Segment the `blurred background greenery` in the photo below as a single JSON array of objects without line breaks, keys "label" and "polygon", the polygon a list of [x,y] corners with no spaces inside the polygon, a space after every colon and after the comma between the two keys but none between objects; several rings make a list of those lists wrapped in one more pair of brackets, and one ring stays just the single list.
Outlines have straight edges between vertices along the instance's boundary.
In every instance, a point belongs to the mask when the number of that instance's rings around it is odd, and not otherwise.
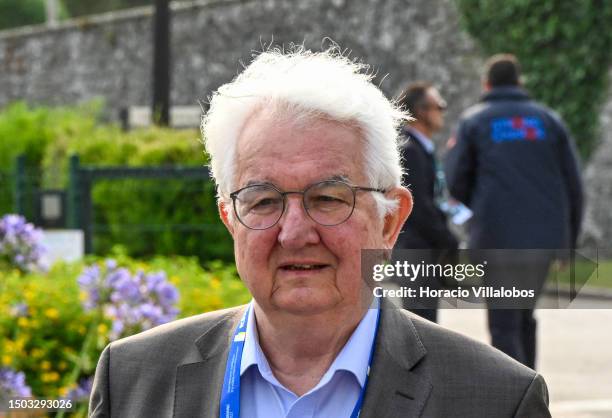
[{"label": "blurred background greenery", "polygon": [[464,25],[470,34],[475,37],[487,55],[502,52],[514,53],[522,64],[526,87],[535,97],[560,113],[578,142],[578,147],[583,159],[588,159],[598,141],[600,112],[608,93],[608,72],[612,64],[612,1],[586,0],[575,2],[560,0],[540,0],[536,1],[522,0],[457,0]]}]

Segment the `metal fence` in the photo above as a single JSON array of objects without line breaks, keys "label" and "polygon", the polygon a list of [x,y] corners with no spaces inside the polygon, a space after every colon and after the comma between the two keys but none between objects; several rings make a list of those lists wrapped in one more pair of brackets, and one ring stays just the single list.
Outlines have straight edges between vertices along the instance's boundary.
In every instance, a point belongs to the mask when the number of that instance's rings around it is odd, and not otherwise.
[{"label": "metal fence", "polygon": [[25,168],[23,157],[18,158],[14,175],[0,178],[0,188],[12,182],[13,209],[38,225],[49,226],[49,212],[56,215],[50,227],[65,227],[84,230],[85,253],[106,254],[116,245],[123,245],[131,255],[146,256],[157,254],[195,255],[202,259],[231,259],[232,251],[231,238],[220,221],[216,210],[215,189],[207,167],[166,166],[156,167],[106,167],[81,164],[79,157],[75,155],[70,158],[68,182],[66,190],[47,190],[40,188],[40,174]]}]

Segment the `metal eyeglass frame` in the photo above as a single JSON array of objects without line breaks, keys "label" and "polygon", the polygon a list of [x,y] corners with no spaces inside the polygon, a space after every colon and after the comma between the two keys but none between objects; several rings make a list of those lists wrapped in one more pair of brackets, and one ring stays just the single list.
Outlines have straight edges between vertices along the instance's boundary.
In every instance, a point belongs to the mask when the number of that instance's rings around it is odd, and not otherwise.
[{"label": "metal eyeglass frame", "polygon": [[[287,206],[286,201],[287,201],[286,196],[292,194],[302,194],[302,207],[309,218],[319,225],[328,226],[335,226],[344,223],[351,217],[356,205],[356,195],[357,191],[364,191],[377,192],[385,194],[388,191],[384,189],[356,186],[343,181],[337,180],[326,180],[311,184],[301,191],[282,191],[274,185],[269,183],[261,183],[251,184],[230,193],[230,198],[232,199],[234,214],[241,224],[247,228],[253,230],[265,230],[271,228],[277,224],[283,216]],[[327,183],[340,183],[350,188],[353,194],[353,203],[350,212],[345,219],[337,223],[331,224],[323,224],[313,218],[310,214],[306,206],[305,195],[311,188]],[[283,204],[281,212],[276,221],[266,228],[253,228],[245,224],[239,215],[236,206],[236,201],[239,193],[244,190],[255,186],[266,186],[276,191],[281,195]]]}]

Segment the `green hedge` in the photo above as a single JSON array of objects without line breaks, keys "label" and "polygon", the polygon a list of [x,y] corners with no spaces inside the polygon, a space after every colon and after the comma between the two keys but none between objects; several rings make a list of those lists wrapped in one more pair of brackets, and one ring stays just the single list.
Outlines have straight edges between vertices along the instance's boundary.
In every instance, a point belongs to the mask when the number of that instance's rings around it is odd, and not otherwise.
[{"label": "green hedge", "polygon": [[599,133],[598,124],[602,105],[608,94],[608,73],[612,64],[612,1],[586,0],[578,2],[562,0],[457,0],[466,28],[479,42],[486,54],[505,52],[514,53],[520,59],[526,78],[526,86],[535,97],[559,112],[567,123],[576,140],[582,156],[587,159],[597,144]]},{"label": "green hedge", "polygon": [[[11,105],[0,114],[0,166],[13,170],[15,157],[22,152],[27,155],[27,172],[35,173],[31,187],[66,188],[68,183],[68,162],[70,155],[79,153],[82,165],[111,166],[162,166],[166,165],[203,166],[208,162],[197,130],[173,130],[153,127],[124,132],[115,125],[99,123],[102,106],[100,102],[93,102],[74,108],[30,108],[22,103]],[[122,179],[98,181],[93,189],[94,221],[98,228],[94,234],[94,251],[99,254],[107,253],[114,244],[123,244],[131,255],[138,256],[165,254],[196,255],[202,260],[221,259],[230,260],[232,256],[231,239],[218,217],[212,182],[184,180],[144,180]],[[1,193],[6,196],[12,196],[12,183],[6,174],[0,182]],[[0,214],[12,212],[13,204],[11,197],[0,202]]]}]

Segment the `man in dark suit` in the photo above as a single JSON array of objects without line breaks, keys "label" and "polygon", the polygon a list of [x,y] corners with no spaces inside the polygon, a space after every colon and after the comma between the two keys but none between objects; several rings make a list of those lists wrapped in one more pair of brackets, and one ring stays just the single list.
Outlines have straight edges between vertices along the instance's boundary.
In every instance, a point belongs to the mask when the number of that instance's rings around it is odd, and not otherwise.
[{"label": "man in dark suit", "polygon": [[[448,227],[446,215],[438,205],[443,196],[443,183],[440,170],[436,161],[435,146],[431,136],[443,129],[446,104],[437,89],[428,82],[416,82],[408,85],[401,94],[398,103],[403,109],[410,112],[414,119],[402,126],[400,143],[403,168],[405,172],[403,182],[412,192],[414,204],[411,215],[405,223],[395,248],[414,251],[407,251],[401,258],[412,260],[416,265],[422,261],[429,264],[442,262],[445,257],[451,255],[458,246],[457,240]],[[412,310],[419,315],[434,322],[437,318],[437,298],[414,298],[412,299],[403,299],[404,307]],[[442,283],[438,282],[429,283],[430,287],[440,287]]]},{"label": "man in dark suit", "polygon": [[373,248],[389,253],[412,206],[411,193],[401,185],[401,169],[396,140],[399,120],[408,116],[383,96],[361,64],[356,64],[334,50],[316,53],[299,48],[290,51],[272,50],[260,54],[235,80],[221,87],[213,97],[202,127],[217,187],[220,216],[233,238],[237,271],[254,298],[247,306],[186,318],[110,344],[100,356],[90,402],[90,413],[92,417],[280,418],[309,416],[313,418],[494,417],[549,417],[547,388],[541,376],[492,348],[442,328],[373,297],[372,279],[362,279],[362,249]]}]

